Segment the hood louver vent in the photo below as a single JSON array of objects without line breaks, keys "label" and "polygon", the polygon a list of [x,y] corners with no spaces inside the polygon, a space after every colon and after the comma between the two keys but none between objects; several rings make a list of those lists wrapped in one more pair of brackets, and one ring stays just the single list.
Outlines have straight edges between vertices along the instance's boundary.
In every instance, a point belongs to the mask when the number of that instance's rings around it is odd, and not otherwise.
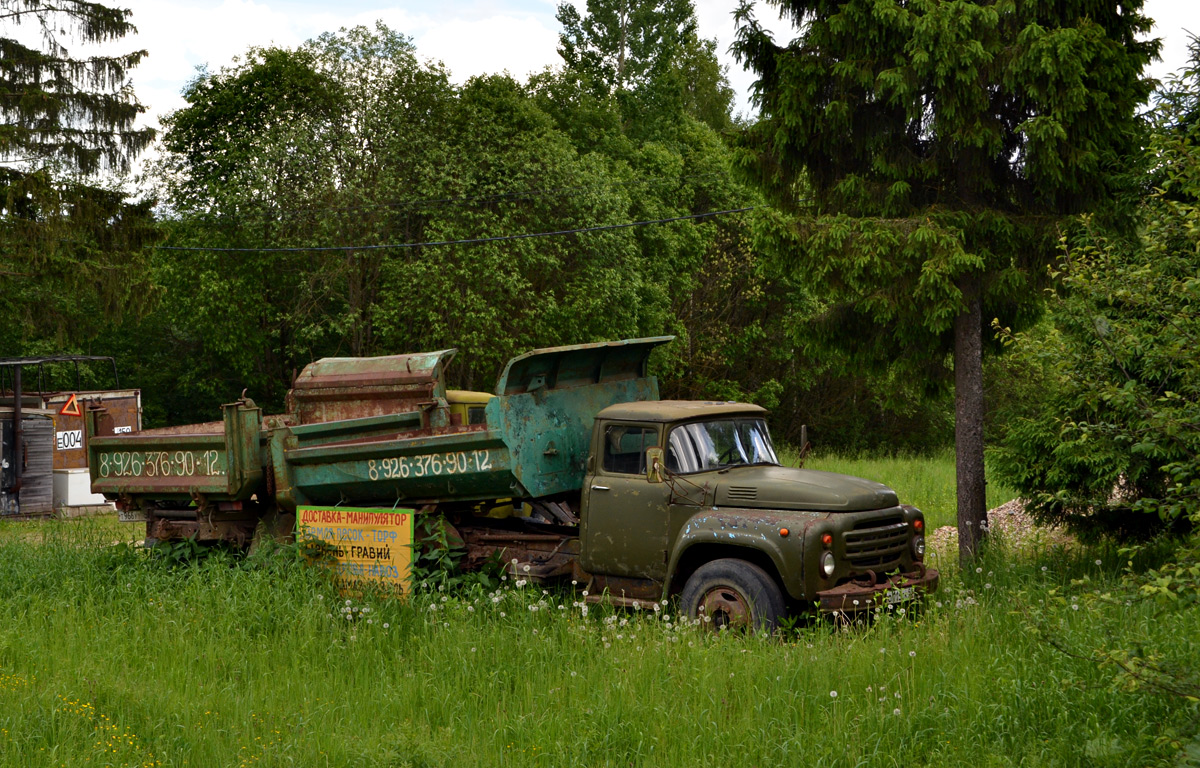
[{"label": "hood louver vent", "polygon": [[753,486],[729,486],[727,494],[729,500],[738,501],[751,501],[757,499],[757,487]]}]

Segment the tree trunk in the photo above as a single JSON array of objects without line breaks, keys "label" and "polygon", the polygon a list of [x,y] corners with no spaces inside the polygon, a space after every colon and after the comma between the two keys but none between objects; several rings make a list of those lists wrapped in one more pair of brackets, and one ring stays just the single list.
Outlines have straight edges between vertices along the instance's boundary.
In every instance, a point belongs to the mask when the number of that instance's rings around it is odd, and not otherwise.
[{"label": "tree trunk", "polygon": [[985,474],[984,466],[983,435],[984,401],[983,397],[981,304],[979,278],[976,274],[960,277],[958,284],[967,307],[955,320],[955,348],[954,352],[957,501],[957,523],[960,563],[965,567],[977,552],[979,544],[986,532]]}]

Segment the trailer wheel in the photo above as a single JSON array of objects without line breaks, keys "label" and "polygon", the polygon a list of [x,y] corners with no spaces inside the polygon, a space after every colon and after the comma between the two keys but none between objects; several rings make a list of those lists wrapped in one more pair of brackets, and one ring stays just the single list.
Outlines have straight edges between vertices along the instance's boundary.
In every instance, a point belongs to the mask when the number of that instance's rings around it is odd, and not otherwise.
[{"label": "trailer wheel", "polygon": [[725,558],[709,562],[697,569],[688,580],[681,595],[681,608],[690,619],[700,618],[709,629],[736,628],[773,631],[786,613],[786,604],[780,587],[761,567],[741,559]]}]

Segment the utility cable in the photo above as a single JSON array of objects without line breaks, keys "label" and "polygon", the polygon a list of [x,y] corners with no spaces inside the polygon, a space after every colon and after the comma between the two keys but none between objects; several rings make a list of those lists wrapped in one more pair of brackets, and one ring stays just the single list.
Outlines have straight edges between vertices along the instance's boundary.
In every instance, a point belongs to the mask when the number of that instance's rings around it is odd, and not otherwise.
[{"label": "utility cable", "polygon": [[483,238],[392,244],[348,246],[324,246],[261,248],[228,248],[197,246],[152,246],[158,250],[177,251],[202,251],[228,253],[284,253],[307,252],[341,252],[371,250],[400,249],[475,244],[585,233],[700,219],[722,215],[748,212],[754,210],[754,206],[742,208],[708,212],[667,218],[555,231],[506,235]]}]

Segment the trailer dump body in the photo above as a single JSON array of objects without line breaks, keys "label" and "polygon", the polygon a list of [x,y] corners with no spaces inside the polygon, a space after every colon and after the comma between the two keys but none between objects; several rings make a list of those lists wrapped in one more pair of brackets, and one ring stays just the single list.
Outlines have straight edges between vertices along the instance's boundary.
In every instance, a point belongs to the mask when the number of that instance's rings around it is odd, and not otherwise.
[{"label": "trailer dump body", "polygon": [[207,504],[272,500],[285,513],[307,504],[386,505],[551,496],[578,490],[584,473],[594,413],[613,403],[657,399],[657,381],[645,373],[649,353],[671,336],[536,350],[513,359],[501,374],[495,396],[486,400],[483,424],[464,424],[449,404],[442,374],[456,350],[372,358],[328,358],[306,366],[289,395],[287,413],[265,419],[250,399],[227,404],[221,423],[105,437],[103,410],[92,411],[89,456],[93,472],[93,490],[132,508],[198,509]]}]

